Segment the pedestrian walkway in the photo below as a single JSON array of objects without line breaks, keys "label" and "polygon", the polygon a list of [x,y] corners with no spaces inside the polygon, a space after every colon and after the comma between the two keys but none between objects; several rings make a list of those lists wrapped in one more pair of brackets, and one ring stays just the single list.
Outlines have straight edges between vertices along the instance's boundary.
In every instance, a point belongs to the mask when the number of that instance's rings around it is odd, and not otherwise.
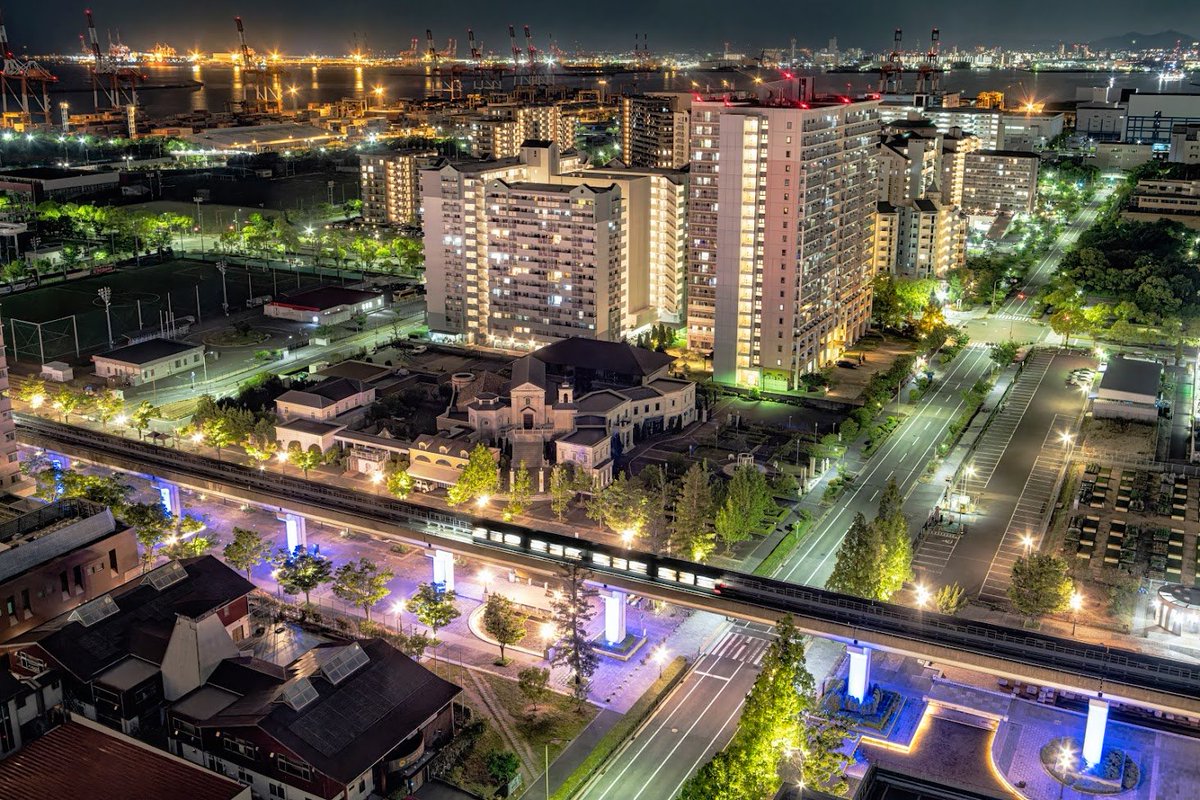
[{"label": "pedestrian walkway", "polygon": [[1036,350],[1030,357],[1023,370],[1013,384],[991,422],[978,441],[967,461],[970,471],[966,472],[964,482],[967,494],[976,496],[987,487],[998,465],[1055,358],[1051,350]]},{"label": "pedestrian walkway", "polygon": [[1052,508],[1072,446],[1074,419],[1068,415],[1056,414],[1046,435],[988,571],[979,596],[984,603],[1007,604],[1012,566],[1018,558],[1040,547],[1047,517]]}]

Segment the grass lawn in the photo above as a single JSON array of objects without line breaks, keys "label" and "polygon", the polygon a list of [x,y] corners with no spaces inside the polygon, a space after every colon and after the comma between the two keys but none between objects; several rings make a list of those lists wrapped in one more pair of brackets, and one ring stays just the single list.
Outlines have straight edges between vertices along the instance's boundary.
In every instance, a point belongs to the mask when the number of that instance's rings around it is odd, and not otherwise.
[{"label": "grass lawn", "polygon": [[538,754],[544,754],[543,747],[549,743],[551,761],[577,736],[596,715],[598,709],[588,702],[580,706],[573,698],[551,691],[547,698],[538,704],[536,712],[520,692],[517,681],[482,672],[481,677],[489,684],[504,710],[515,722],[514,728],[524,741],[534,748]]}]

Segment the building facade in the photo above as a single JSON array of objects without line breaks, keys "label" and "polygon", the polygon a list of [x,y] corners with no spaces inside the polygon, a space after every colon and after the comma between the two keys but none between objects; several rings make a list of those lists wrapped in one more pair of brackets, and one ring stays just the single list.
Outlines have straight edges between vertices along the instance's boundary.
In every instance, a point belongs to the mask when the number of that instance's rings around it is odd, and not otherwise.
[{"label": "building facade", "polygon": [[1029,152],[990,150],[979,150],[967,156],[964,169],[963,194],[963,209],[970,214],[1031,213],[1036,207],[1039,160],[1037,155]]},{"label": "building facade", "polygon": [[380,154],[368,154],[360,157],[360,181],[364,220],[370,224],[383,225],[409,225],[418,223],[420,215],[420,194],[419,177],[420,169],[436,154],[432,151],[416,150]]},{"label": "building facade", "polygon": [[692,98],[689,93],[663,93],[623,96],[620,100],[620,138],[622,160],[631,167],[679,169],[688,164],[689,114]]},{"label": "building facade", "polygon": [[800,376],[830,363],[865,332],[870,317],[876,149],[880,127],[877,102],[804,98],[793,80],[778,99],[759,101],[710,100],[693,103],[691,129],[688,333],[689,346],[712,351],[715,380],[779,391],[797,386]]},{"label": "building facade", "polygon": [[177,374],[202,371],[205,367],[205,346],[165,339],[155,338],[92,357],[97,377],[104,379],[112,385],[124,385],[135,386],[160,380]]},{"label": "building facade", "polygon": [[18,460],[15,421],[13,417],[9,388],[9,381],[3,327],[0,323],[0,487],[12,487],[21,481],[20,465]]}]

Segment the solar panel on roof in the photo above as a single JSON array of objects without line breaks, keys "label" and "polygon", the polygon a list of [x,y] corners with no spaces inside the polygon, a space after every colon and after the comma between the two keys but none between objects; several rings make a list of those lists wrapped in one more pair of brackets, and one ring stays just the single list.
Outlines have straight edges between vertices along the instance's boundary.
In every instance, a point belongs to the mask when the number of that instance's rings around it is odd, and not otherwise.
[{"label": "solar panel on roof", "polygon": [[178,561],[173,561],[148,573],[142,583],[148,583],[159,592],[181,581],[187,577],[187,572]]},{"label": "solar panel on roof", "polygon": [[321,670],[324,675],[332,684],[337,685],[356,670],[369,662],[369,657],[357,642],[343,648],[324,665]]},{"label": "solar panel on roof", "polygon": [[317,699],[319,694],[308,678],[301,678],[283,690],[280,695],[280,699],[291,707],[294,711],[299,711]]},{"label": "solar panel on roof", "polygon": [[104,596],[84,604],[75,609],[68,617],[69,620],[78,622],[84,626],[88,627],[118,612],[119,608],[110,595]]}]

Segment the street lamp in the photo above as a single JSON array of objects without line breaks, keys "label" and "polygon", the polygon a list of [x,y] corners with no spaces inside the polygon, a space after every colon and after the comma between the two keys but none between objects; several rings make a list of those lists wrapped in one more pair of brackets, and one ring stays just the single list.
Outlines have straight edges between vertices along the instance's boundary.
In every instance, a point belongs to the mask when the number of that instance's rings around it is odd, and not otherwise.
[{"label": "street lamp", "polygon": [[1075,755],[1072,749],[1068,746],[1064,744],[1060,749],[1056,760],[1058,769],[1061,776],[1060,781],[1060,800],[1062,800],[1068,777],[1068,772],[1074,769],[1075,759]]},{"label": "street lamp", "polygon": [[481,509],[486,507],[490,501],[490,495],[484,494],[479,496],[476,500],[477,507]]},{"label": "street lamp", "polygon": [[637,532],[634,528],[626,528],[620,532],[620,538],[623,545],[628,549],[632,544]]},{"label": "street lamp", "polygon": [[401,632],[400,623],[400,615],[405,605],[399,601],[392,603],[391,610],[394,616],[394,627],[399,634]]},{"label": "street lamp", "polygon": [[549,649],[551,641],[553,640],[555,631],[553,623],[547,621],[541,624],[539,631],[543,644],[544,655],[547,661],[549,661],[550,655]]},{"label": "street lamp", "polygon": [[1022,537],[1021,542],[1025,549],[1025,556],[1029,557],[1031,553],[1034,542],[1033,537],[1027,533]]},{"label": "street lamp", "polygon": [[108,341],[111,347],[113,343],[113,338],[111,324],[110,309],[112,294],[112,287],[104,286],[98,289],[97,293],[104,305],[106,317],[106,321],[108,332]]},{"label": "street lamp", "polygon": [[490,570],[486,567],[479,570],[477,576],[483,587],[483,594],[485,598],[488,592],[489,585],[494,576]]},{"label": "street lamp", "polygon": [[931,598],[931,594],[928,588],[922,584],[917,584],[914,589],[915,593],[915,602],[918,608],[923,609],[927,607]]},{"label": "street lamp", "polygon": [[203,200],[202,196],[197,195],[192,198],[196,205],[197,226],[200,238],[201,251],[202,261],[204,258],[205,249],[204,238],[203,223],[202,219],[201,204]]},{"label": "street lamp", "polygon": [[1073,591],[1069,601],[1069,605],[1072,612],[1072,638],[1075,635],[1079,611],[1082,609],[1084,602],[1084,596],[1077,590]]},{"label": "street lamp", "polygon": [[658,666],[658,676],[661,680],[663,673],[663,667],[667,660],[669,655],[664,645],[659,645],[655,650],[651,657],[652,661]]}]

